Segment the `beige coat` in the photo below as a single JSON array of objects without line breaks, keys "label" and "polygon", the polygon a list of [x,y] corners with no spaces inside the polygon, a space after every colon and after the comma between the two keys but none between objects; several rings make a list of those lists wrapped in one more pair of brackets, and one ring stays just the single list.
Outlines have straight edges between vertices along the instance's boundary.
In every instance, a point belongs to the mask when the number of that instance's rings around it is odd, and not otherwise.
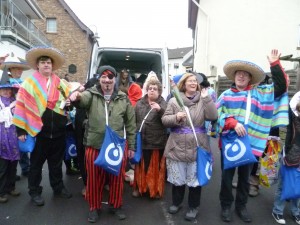
[{"label": "beige coat", "polygon": [[[166,110],[162,118],[162,121],[165,127],[171,128],[171,132],[166,145],[164,155],[168,158],[178,161],[187,162],[191,162],[196,161],[196,150],[197,144],[193,132],[191,132],[184,134],[172,132],[172,128],[186,127],[190,128],[190,126],[187,119],[178,123],[176,120],[176,116],[177,112],[182,111],[177,102],[174,96],[169,102]],[[181,95],[184,103],[189,109],[194,126],[195,127],[201,127],[205,129],[205,120],[213,121],[217,119],[218,116],[217,111],[215,104],[212,99],[209,95],[203,98],[200,96],[200,92],[197,92],[196,96],[192,100],[188,99],[182,92]],[[206,132],[197,133],[197,138],[200,146],[210,152],[210,149],[208,139]]]}]

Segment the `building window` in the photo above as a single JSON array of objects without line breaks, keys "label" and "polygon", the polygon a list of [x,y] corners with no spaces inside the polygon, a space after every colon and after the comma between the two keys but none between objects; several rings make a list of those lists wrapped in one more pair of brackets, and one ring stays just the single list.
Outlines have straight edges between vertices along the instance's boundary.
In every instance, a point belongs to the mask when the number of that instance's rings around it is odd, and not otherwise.
[{"label": "building window", "polygon": [[47,32],[52,33],[56,33],[57,31],[57,22],[56,18],[47,18]]}]

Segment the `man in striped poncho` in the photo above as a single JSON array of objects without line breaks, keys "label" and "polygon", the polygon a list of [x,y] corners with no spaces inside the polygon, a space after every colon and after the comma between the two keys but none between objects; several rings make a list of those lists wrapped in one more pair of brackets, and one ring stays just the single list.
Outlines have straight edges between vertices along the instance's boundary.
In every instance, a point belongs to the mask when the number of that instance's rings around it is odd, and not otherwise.
[{"label": "man in striped poncho", "polygon": [[37,138],[34,149],[30,157],[30,167],[28,181],[29,193],[33,204],[39,206],[44,205],[44,200],[41,196],[42,190],[41,182],[42,178],[42,167],[46,160],[48,161],[50,184],[56,197],[71,198],[72,196],[64,186],[62,178],[62,162],[65,150],[65,145],[66,127],[67,119],[64,104],[66,98],[70,92],[70,88],[52,71],[61,67],[64,62],[64,56],[57,50],[50,47],[36,47],[29,50],[26,55],[26,60],[31,67],[36,70],[33,75],[26,78],[22,84],[17,95],[17,100],[13,120],[14,125],[17,127],[18,139],[25,142],[27,134]]},{"label": "man in striped poncho", "polygon": [[[280,55],[277,50],[272,50],[268,58],[271,68],[273,84],[262,85],[258,85],[265,77],[264,71],[259,67],[251,62],[236,60],[228,62],[224,67],[224,74],[235,83],[229,89],[223,92],[219,97],[217,102],[218,114],[218,127],[221,141],[229,132],[235,131],[238,136],[243,136],[248,135],[251,146],[252,152],[255,156],[261,156],[265,148],[271,126],[282,126],[288,124],[287,111],[288,113],[287,76],[281,66],[279,59]],[[246,209],[249,189],[249,185],[248,180],[253,164],[248,164],[238,167],[238,180],[236,197],[235,202],[235,210],[242,221],[247,222],[251,222],[252,220]],[[222,158],[222,178],[220,194],[219,196],[222,208],[221,219],[226,222],[231,222],[231,213],[230,209],[234,199],[232,192],[232,181],[236,168],[224,169],[223,164],[223,155]],[[249,113],[248,125],[248,133],[246,132],[245,125],[247,98],[249,92],[251,99],[251,105]]]}]

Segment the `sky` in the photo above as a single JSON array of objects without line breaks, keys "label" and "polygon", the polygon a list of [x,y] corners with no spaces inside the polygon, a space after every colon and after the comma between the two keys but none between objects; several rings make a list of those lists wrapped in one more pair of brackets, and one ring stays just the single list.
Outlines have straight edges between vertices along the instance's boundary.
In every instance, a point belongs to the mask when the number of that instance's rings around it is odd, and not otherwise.
[{"label": "sky", "polygon": [[100,39],[98,39],[99,45],[103,47],[120,47],[143,48],[157,48],[166,47],[171,48],[192,47],[192,30],[188,28],[188,0],[100,0],[86,0],[82,1],[76,0],[65,0],[65,1],[82,22],[94,32],[98,32]]}]

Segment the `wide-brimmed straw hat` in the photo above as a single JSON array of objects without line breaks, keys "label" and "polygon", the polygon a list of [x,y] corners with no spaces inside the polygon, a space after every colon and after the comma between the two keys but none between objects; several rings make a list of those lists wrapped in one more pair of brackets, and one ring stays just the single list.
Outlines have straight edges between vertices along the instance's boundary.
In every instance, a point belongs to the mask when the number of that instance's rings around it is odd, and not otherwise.
[{"label": "wide-brimmed straw hat", "polygon": [[240,71],[245,71],[251,74],[252,77],[249,83],[250,84],[257,84],[264,80],[265,78],[265,74],[263,70],[260,67],[253,63],[248,61],[238,60],[234,60],[227,62],[224,67],[223,70],[226,76],[234,82],[235,80],[235,75],[236,71],[242,70]]},{"label": "wide-brimmed straw hat", "polygon": [[20,58],[15,56],[14,53],[11,53],[6,59],[0,66],[0,68],[2,71],[5,66],[7,69],[14,68],[21,68],[23,71],[31,69],[30,68],[30,67],[26,62],[24,59]]},{"label": "wide-brimmed straw hat", "polygon": [[27,52],[26,56],[26,60],[30,67],[34,69],[37,69],[37,59],[41,57],[42,56],[46,56],[51,58],[52,60],[52,70],[56,70],[60,68],[64,64],[65,60],[64,55],[58,50],[52,47],[43,46],[39,46],[37,47],[32,48]]}]

